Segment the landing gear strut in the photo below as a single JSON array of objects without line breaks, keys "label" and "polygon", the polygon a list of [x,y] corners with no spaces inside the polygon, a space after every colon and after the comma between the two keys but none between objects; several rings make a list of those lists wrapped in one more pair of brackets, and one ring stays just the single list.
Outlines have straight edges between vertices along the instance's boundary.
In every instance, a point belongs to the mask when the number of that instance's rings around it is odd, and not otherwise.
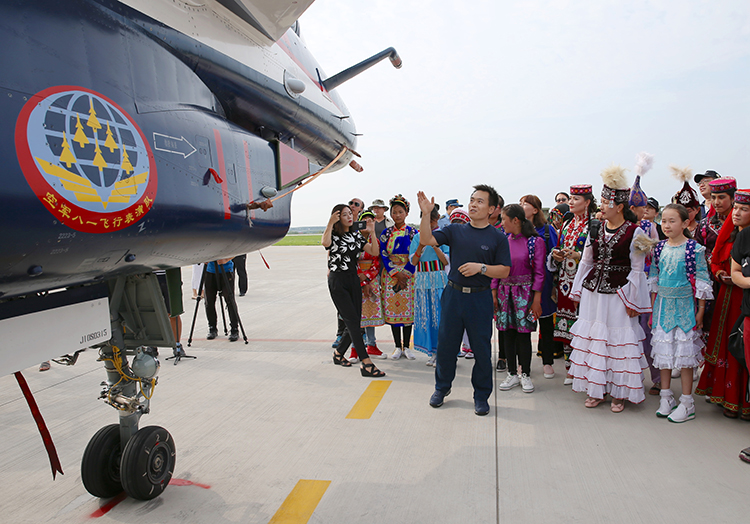
[{"label": "landing gear strut", "polygon": [[[121,422],[103,427],[93,436],[84,453],[81,466],[82,480],[87,491],[96,497],[109,498],[124,490],[130,497],[140,500],[150,500],[161,494],[169,483],[175,466],[175,446],[171,434],[163,427],[153,426],[138,429],[139,418],[150,411],[150,401],[157,383],[159,364],[155,346],[169,347],[175,345],[165,306],[155,276],[151,274],[134,277],[122,277],[110,283],[110,309],[112,321],[112,339],[100,349],[99,361],[103,361],[107,375],[100,398],[118,410]],[[127,356],[133,357],[130,363]]]}]

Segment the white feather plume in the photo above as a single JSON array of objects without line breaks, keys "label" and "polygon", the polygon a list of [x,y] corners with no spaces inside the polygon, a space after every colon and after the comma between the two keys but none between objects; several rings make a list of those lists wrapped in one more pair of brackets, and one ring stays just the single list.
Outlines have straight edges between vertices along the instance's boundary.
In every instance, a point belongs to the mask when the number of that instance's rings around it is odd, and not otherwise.
[{"label": "white feather plume", "polygon": [[654,156],[646,152],[640,152],[636,157],[636,161],[635,170],[636,174],[642,176],[652,168],[654,159]]},{"label": "white feather plume", "polygon": [[632,242],[635,251],[642,254],[646,254],[650,253],[654,246],[659,243],[659,239],[653,239],[645,234],[641,233],[635,235]]},{"label": "white feather plume", "polygon": [[626,169],[621,166],[613,164],[602,171],[601,174],[604,184],[613,189],[626,189],[630,187],[626,175],[625,176]]},{"label": "white feather plume", "polygon": [[670,165],[669,167],[671,171],[673,176],[678,180],[684,183],[688,181],[693,177],[693,173],[690,167],[686,167],[682,168],[674,165]]}]

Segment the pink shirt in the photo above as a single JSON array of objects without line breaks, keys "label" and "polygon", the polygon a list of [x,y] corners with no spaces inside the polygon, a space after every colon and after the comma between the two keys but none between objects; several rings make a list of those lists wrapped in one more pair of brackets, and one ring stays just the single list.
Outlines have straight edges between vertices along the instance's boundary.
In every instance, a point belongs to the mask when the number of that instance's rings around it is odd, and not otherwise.
[{"label": "pink shirt", "polygon": [[[510,249],[511,259],[512,264],[508,278],[529,275],[533,275],[532,286],[532,291],[542,291],[544,282],[545,274],[546,247],[543,238],[538,236],[534,237],[535,249],[533,263],[533,268],[530,262],[528,248],[528,238],[520,235],[509,234],[507,237]],[[502,283],[502,279],[493,279],[491,285],[492,289],[497,289]]]}]

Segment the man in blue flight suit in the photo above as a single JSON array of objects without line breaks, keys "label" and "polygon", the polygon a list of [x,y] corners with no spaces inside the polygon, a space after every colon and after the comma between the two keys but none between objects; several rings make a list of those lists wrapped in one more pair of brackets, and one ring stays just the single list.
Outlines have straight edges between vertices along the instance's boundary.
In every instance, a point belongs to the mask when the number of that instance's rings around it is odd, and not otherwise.
[{"label": "man in blue flight suit", "polygon": [[423,191],[418,193],[418,201],[422,214],[420,226],[420,243],[429,246],[450,245],[450,266],[449,281],[442,294],[435,378],[435,391],[430,399],[430,405],[435,408],[442,406],[445,397],[450,393],[452,382],[455,377],[457,358],[465,328],[475,357],[471,380],[474,390],[475,413],[481,416],[489,414],[488,400],[493,388],[493,369],[491,359],[492,322],[494,309],[490,286],[492,278],[506,278],[510,272],[511,260],[507,238],[489,223],[489,218],[499,204],[499,196],[495,189],[485,184],[475,186],[468,206],[470,224],[451,224],[439,230],[431,231],[429,218],[434,205],[434,198],[428,200]]}]

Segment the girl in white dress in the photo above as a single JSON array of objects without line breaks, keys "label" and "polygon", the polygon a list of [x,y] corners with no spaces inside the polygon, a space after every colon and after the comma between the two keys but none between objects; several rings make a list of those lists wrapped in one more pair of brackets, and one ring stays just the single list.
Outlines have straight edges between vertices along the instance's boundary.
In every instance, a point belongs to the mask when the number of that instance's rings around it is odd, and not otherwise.
[{"label": "girl in white dress", "polygon": [[601,173],[605,183],[601,201],[603,222],[597,232],[589,235],[570,294],[571,300],[580,301],[578,319],[569,331],[573,334],[570,375],[573,379],[572,390],[587,393],[585,407],[592,408],[598,406],[608,394],[612,397],[611,411],[618,413],[624,409],[624,399],[637,404],[645,400],[642,370],[647,367],[642,344],[645,334],[638,321],[638,315],[652,311],[644,269],[645,254],[653,244],[636,223],[636,218],[627,207],[630,189],[622,167],[613,166]]}]

